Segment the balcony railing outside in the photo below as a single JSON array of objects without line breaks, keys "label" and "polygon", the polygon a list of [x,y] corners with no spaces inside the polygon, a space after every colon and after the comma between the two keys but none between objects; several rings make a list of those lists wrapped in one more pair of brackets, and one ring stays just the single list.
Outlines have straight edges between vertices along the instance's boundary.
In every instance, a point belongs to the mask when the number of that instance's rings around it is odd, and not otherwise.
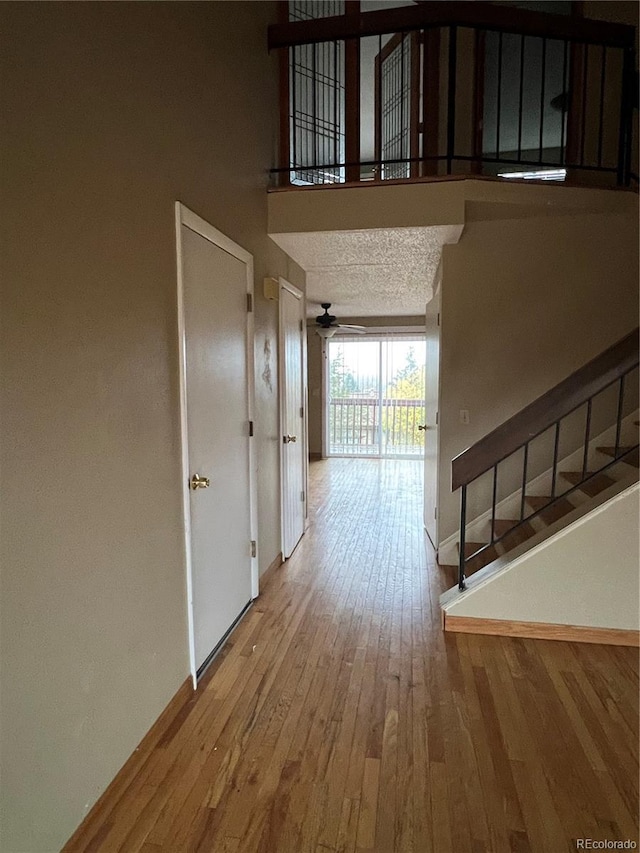
[{"label": "balcony railing outside", "polygon": [[426,3],[407,8],[325,17],[321,20],[292,21],[270,31],[270,45],[281,49],[281,163],[272,172],[276,184],[322,184],[423,178],[456,175],[502,176],[519,172],[530,178],[554,169],[557,175],[581,183],[628,186],[637,175],[633,113],[636,100],[634,28],[474,3]]},{"label": "balcony railing outside", "polygon": [[329,408],[329,455],[404,457],[422,457],[424,453],[424,432],[425,400],[369,397],[343,397],[330,400]]}]

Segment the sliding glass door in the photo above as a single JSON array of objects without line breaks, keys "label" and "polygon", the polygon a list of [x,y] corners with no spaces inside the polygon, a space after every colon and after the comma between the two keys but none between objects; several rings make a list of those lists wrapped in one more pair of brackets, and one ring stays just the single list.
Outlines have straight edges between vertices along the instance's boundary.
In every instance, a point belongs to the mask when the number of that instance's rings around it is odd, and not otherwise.
[{"label": "sliding glass door", "polygon": [[424,336],[412,335],[367,336],[357,338],[343,336],[328,340],[328,393],[327,397],[328,451],[330,456],[356,456],[418,458],[424,456],[425,374],[426,346]]}]

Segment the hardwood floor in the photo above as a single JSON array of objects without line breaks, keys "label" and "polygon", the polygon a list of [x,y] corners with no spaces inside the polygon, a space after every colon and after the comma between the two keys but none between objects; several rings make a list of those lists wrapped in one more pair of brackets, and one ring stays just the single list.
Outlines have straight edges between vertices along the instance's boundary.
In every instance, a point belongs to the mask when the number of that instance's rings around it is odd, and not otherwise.
[{"label": "hardwood floor", "polygon": [[159,724],[67,846],[64,851],[259,853],[329,853],[333,851],[373,851],[380,853],[557,853],[575,850],[577,838],[638,841],[638,651],[630,648],[459,634],[442,634],[438,596],[450,583],[425,547],[421,518],[422,496],[421,465],[415,462],[335,459],[311,464],[310,527],[291,559],[272,573],[263,593],[176,718]]}]

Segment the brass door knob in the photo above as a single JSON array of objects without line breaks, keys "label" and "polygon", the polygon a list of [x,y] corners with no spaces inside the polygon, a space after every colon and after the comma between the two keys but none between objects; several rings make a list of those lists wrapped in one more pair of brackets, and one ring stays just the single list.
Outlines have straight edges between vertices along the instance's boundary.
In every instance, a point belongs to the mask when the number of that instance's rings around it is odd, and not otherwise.
[{"label": "brass door knob", "polygon": [[202,489],[209,488],[210,484],[210,479],[206,477],[202,477],[198,474],[194,474],[190,482],[190,486],[192,490]]},{"label": "brass door knob", "polygon": [[297,436],[288,434],[282,438],[285,444],[291,443],[291,442],[295,443],[297,440]]}]

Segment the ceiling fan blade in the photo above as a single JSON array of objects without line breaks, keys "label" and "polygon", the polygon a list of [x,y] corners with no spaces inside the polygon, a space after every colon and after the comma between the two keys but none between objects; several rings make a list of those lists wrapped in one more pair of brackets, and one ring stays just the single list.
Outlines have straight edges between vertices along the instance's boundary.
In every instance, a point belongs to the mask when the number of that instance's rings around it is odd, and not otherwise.
[{"label": "ceiling fan blade", "polygon": [[364,335],[366,332],[366,327],[344,324],[346,325],[340,324],[330,327],[336,329],[337,333],[348,334],[355,334]]}]

